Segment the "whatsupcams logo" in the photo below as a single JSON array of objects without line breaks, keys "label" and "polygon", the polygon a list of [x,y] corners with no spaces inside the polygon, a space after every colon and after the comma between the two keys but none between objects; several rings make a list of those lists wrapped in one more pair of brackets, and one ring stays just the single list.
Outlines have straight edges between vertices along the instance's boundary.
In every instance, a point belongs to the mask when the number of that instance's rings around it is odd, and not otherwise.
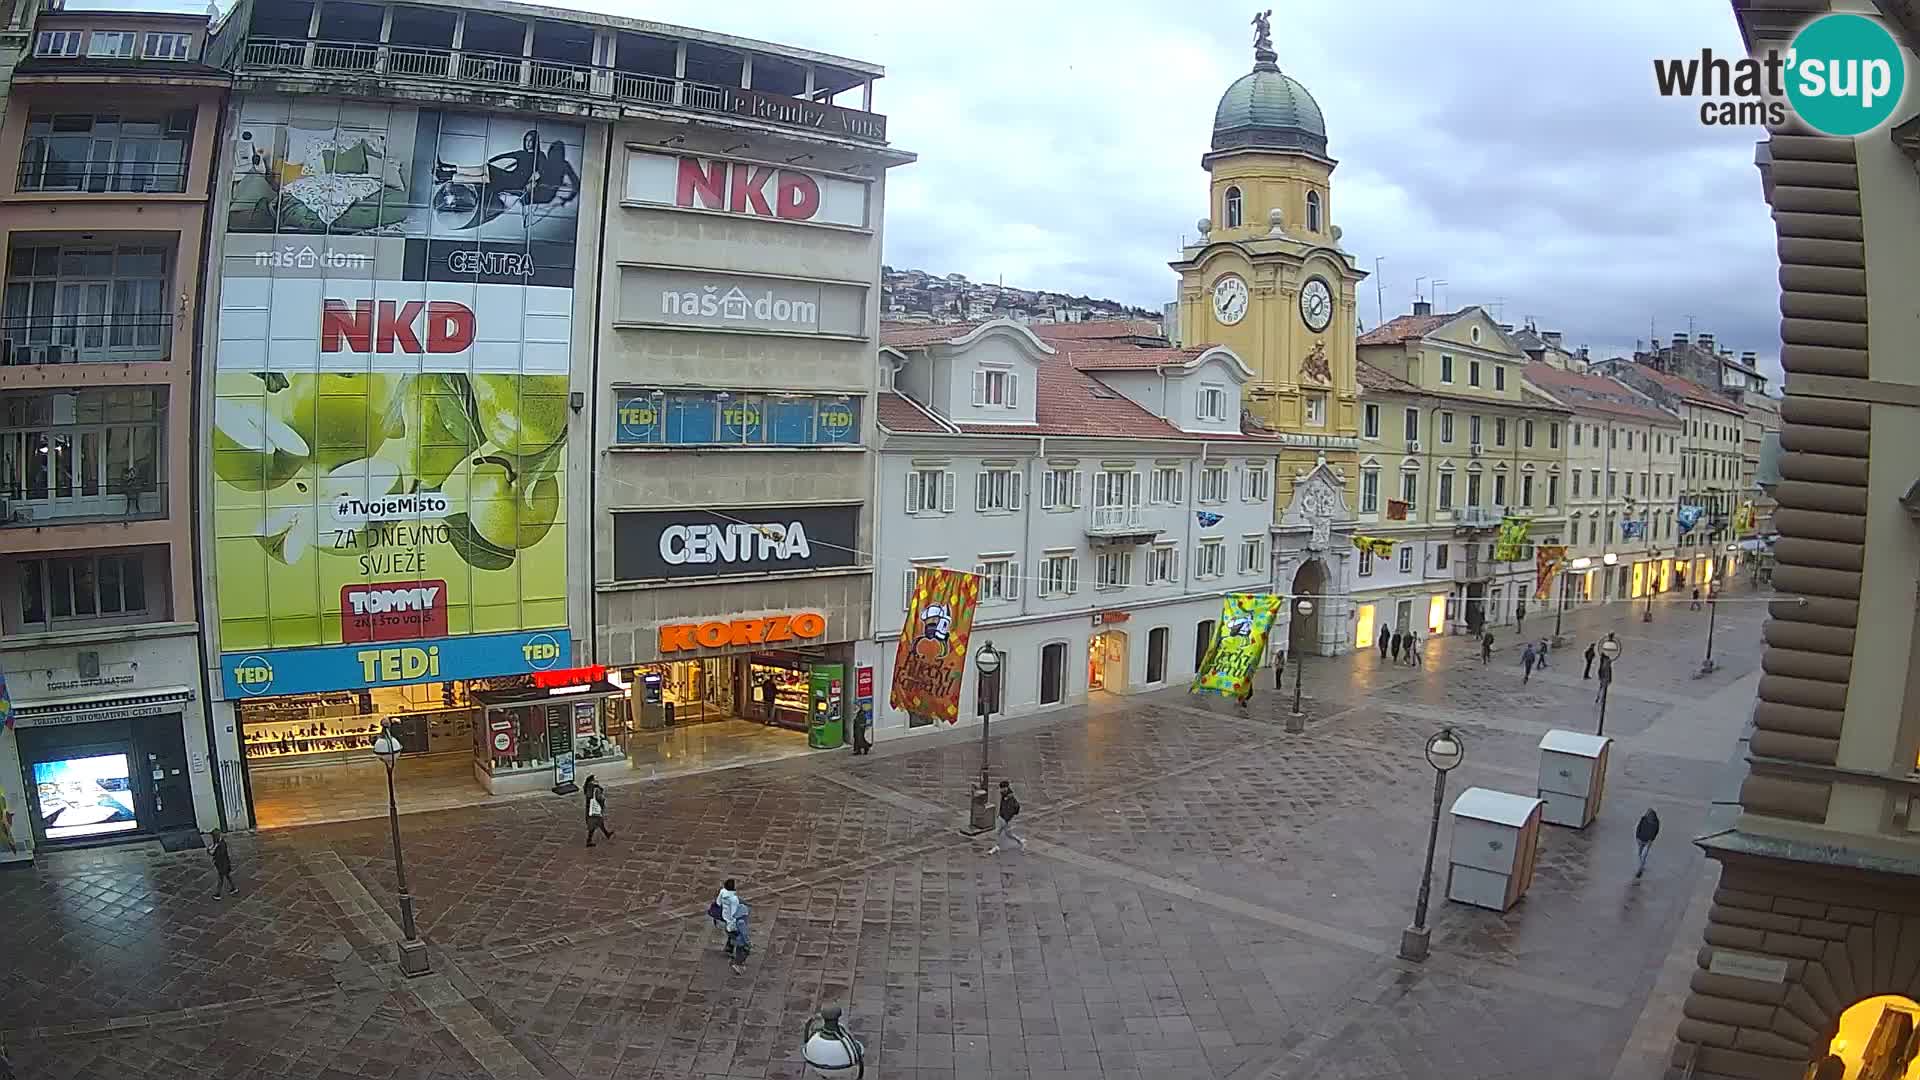
[{"label": "whatsupcams logo", "polygon": [[1904,52],[1892,34],[1878,20],[1855,14],[1828,14],[1810,22],[1794,36],[1788,49],[1730,61],[1704,48],[1698,58],[1654,60],[1657,90],[1664,97],[1702,98],[1698,116],[1708,126],[1777,126],[1786,123],[1789,108],[1805,125],[1830,136],[1853,136],[1871,131],[1888,122],[1901,102],[1908,82]]}]

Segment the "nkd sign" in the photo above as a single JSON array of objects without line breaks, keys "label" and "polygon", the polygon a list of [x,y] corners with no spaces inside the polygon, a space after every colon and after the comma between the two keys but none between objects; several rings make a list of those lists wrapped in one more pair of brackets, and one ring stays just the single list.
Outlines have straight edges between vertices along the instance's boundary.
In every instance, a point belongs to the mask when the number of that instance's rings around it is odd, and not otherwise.
[{"label": "nkd sign", "polygon": [[624,198],[627,202],[769,219],[783,222],[868,228],[868,182],[760,163],[629,150]]}]

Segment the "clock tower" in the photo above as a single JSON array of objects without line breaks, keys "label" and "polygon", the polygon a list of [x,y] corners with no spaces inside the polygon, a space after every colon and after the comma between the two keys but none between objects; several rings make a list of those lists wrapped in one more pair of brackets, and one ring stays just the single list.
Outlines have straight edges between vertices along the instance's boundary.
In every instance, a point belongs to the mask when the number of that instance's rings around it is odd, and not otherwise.
[{"label": "clock tower", "polygon": [[[1227,87],[1216,108],[1210,150],[1200,162],[1210,175],[1209,211],[1199,222],[1199,237],[1171,265],[1180,275],[1178,324],[1183,346],[1226,345],[1256,372],[1243,401],[1251,420],[1279,434],[1275,528],[1276,592],[1323,597],[1311,626],[1295,626],[1313,639],[1298,646],[1322,653],[1345,651],[1345,604],[1332,596],[1344,590],[1344,571],[1357,497],[1356,285],[1366,276],[1341,244],[1341,230],[1332,223],[1331,176],[1337,163],[1328,154],[1324,117],[1306,88],[1279,69],[1267,12],[1255,16],[1254,68]],[[1324,577],[1309,584],[1300,575]]]}]

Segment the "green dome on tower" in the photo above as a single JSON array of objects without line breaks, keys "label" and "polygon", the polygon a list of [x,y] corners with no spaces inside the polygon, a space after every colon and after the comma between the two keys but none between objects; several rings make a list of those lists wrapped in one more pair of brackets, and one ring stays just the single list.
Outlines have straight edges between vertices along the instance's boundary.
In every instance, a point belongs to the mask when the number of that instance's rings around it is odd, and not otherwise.
[{"label": "green dome on tower", "polygon": [[1247,148],[1295,150],[1326,156],[1326,131],[1323,115],[1317,103],[1301,83],[1280,71],[1264,25],[1260,26],[1260,35],[1256,42],[1254,69],[1231,84],[1222,96],[1216,110],[1211,143],[1213,151]]}]

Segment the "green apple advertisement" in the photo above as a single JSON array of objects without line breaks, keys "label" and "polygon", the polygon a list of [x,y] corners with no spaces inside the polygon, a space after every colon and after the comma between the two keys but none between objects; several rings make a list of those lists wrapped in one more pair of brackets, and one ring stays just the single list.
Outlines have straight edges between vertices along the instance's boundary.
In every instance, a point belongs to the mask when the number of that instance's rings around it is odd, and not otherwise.
[{"label": "green apple advertisement", "polygon": [[[514,673],[516,649],[441,648],[472,635],[518,635],[543,643],[525,650],[531,668],[552,666],[554,635],[523,632],[567,627],[566,467],[574,264],[583,130],[518,118],[314,99],[251,98],[239,107],[223,250],[210,443],[220,643],[230,691],[278,693],[326,680],[289,674],[301,657],[276,651],[348,646],[326,670],[366,673],[354,686]],[[380,643],[434,643],[434,648],[379,650]]]}]

